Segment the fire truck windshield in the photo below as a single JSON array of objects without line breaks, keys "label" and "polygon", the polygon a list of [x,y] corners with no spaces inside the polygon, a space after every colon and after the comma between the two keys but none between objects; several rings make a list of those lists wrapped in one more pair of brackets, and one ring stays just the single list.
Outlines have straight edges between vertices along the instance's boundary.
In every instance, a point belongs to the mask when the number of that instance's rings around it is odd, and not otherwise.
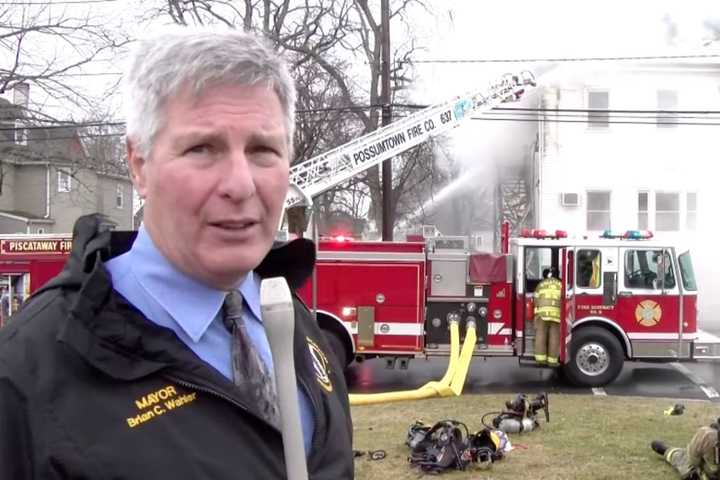
[{"label": "fire truck windshield", "polygon": [[688,291],[696,291],[697,289],[696,281],[691,259],[690,252],[685,252],[679,255],[678,260],[680,270],[683,284],[683,288]]}]

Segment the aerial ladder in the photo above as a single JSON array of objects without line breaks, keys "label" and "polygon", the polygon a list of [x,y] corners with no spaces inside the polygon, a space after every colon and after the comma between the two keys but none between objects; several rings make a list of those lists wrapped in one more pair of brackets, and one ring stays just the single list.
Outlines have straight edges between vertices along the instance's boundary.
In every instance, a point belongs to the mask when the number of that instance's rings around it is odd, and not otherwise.
[{"label": "aerial ladder", "polygon": [[[444,134],[474,115],[490,110],[503,103],[516,101],[520,99],[527,86],[535,86],[535,79],[531,72],[524,71],[518,74],[505,74],[497,81],[478,91],[459,96],[443,103],[428,107],[416,113],[367,134],[318,156],[294,165],[290,171],[290,186],[285,204],[289,231],[301,235],[307,227],[307,207],[312,206],[312,198],[337,186],[374,166],[438,135]],[[461,395],[472,356],[476,337],[474,322],[469,322],[461,349],[457,321],[451,326],[451,347],[449,364],[442,380],[430,382],[416,390],[363,395],[350,394],[350,404],[357,405],[425,398],[436,396]],[[317,309],[317,276],[313,274],[313,312]]]},{"label": "aerial ladder", "polygon": [[313,198],[337,186],[376,165],[428,140],[433,137],[446,133],[474,115],[488,111],[505,102],[513,102],[520,99],[527,86],[536,86],[532,72],[523,71],[516,74],[507,73],[481,90],[458,96],[448,101],[428,107],[388,125],[368,133],[318,156],[296,164],[290,168],[290,186],[285,203],[289,230],[296,233],[304,231],[307,225],[306,208],[311,206]]}]

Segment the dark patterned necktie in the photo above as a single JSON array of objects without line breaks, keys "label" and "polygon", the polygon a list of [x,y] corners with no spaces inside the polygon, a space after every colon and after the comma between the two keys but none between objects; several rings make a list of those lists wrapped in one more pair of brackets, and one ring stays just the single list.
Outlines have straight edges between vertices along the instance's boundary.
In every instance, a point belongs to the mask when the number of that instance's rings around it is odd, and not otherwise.
[{"label": "dark patterned necktie", "polygon": [[227,293],[223,306],[223,323],[232,335],[232,360],[233,382],[252,404],[250,406],[266,420],[276,427],[280,426],[279,410],[276,393],[272,377],[267,366],[260,356],[257,350],[248,335],[244,319],[242,318],[243,298],[239,292],[234,291]]}]

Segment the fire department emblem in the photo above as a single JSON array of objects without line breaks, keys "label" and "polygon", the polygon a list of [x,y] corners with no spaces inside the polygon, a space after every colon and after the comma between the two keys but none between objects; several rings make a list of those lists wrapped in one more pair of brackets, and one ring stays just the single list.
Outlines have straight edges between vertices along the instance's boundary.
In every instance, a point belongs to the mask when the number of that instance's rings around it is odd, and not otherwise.
[{"label": "fire department emblem", "polygon": [[317,381],[327,392],[333,392],[333,387],[329,375],[329,363],[325,354],[313,340],[308,337],[306,337],[308,344],[309,351]]},{"label": "fire department emblem", "polygon": [[662,314],[661,306],[657,302],[650,300],[644,300],[637,305],[635,312],[636,321],[642,326],[649,327],[655,326],[660,322]]}]

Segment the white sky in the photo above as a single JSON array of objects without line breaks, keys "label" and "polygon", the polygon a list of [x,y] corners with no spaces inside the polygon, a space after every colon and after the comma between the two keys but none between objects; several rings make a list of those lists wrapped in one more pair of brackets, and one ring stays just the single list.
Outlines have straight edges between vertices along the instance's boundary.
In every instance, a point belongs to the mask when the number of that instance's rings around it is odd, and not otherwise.
[{"label": "white sky", "polygon": [[[545,58],[566,58],[662,55],[697,52],[710,37],[702,22],[709,20],[720,26],[720,2],[707,0],[607,0],[602,2],[582,0],[561,0],[496,2],[473,0],[444,0],[431,2],[434,16],[420,15],[412,20],[418,25],[412,31],[424,49],[413,56],[417,60],[459,60]],[[504,73],[527,69],[534,70],[539,64],[495,63],[416,63],[415,68],[416,79],[413,101],[424,104],[441,102],[468,91],[476,90],[486,82]],[[460,161],[475,163],[479,152],[497,150],[501,136],[508,137],[523,129],[523,125],[503,122],[470,122],[452,133],[454,151]],[[668,23],[675,24],[677,34],[670,45]],[[393,41],[399,41],[403,32],[393,31]],[[492,139],[487,144],[480,139]]]}]

